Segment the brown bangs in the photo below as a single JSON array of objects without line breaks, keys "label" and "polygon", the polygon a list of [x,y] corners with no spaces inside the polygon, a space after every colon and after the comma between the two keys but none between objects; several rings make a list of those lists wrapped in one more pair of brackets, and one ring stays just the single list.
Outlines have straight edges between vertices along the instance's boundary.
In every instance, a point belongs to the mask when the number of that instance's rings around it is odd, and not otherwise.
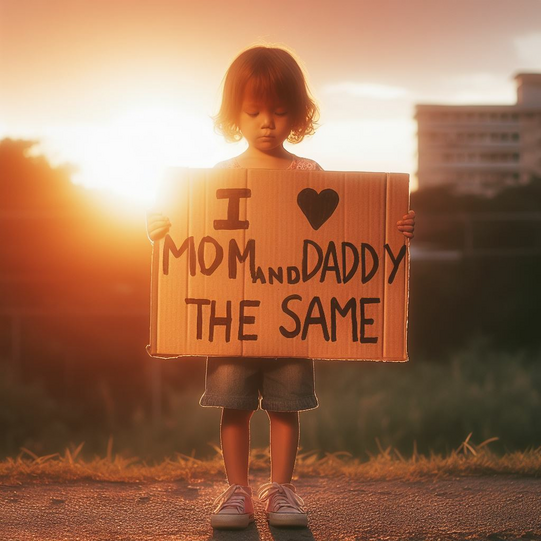
[{"label": "brown bangs", "polygon": [[312,135],[315,131],[315,126],[318,116],[318,108],[309,94],[304,75],[299,65],[289,52],[283,49],[260,46],[246,50],[235,59],[226,73],[221,107],[219,113],[214,117],[215,129],[223,135],[227,141],[238,141],[243,137],[237,124],[245,89],[249,82],[255,95],[260,99],[285,103],[292,117],[293,127],[288,139],[289,143],[298,143],[307,135]]}]

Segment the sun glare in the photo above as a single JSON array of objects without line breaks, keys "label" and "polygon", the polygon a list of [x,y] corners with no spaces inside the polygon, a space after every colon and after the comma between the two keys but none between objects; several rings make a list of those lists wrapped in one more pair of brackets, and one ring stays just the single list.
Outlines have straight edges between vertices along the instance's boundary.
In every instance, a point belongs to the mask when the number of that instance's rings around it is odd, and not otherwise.
[{"label": "sun glare", "polygon": [[123,196],[126,201],[150,206],[154,203],[159,182],[166,168],[173,166],[196,167],[212,167],[219,146],[219,139],[213,136],[211,120],[207,116],[191,114],[174,108],[140,106],[129,110],[109,124],[96,124],[65,127],[49,127],[43,137],[42,151],[56,164],[68,162],[77,168],[72,180],[77,184],[90,188],[112,192]]}]

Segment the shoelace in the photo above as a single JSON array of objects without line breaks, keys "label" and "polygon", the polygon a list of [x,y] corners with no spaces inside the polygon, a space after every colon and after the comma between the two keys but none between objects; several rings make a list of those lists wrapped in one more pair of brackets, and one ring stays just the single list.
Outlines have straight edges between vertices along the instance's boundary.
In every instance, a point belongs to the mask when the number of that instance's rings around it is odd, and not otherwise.
[{"label": "shoelace", "polygon": [[304,502],[293,490],[288,487],[275,482],[271,483],[267,483],[261,486],[257,497],[263,502],[272,498],[272,507],[277,511],[281,511],[282,509],[291,510],[298,513],[299,511],[303,513],[306,511],[303,509]]},{"label": "shoelace", "polygon": [[245,497],[250,497],[250,495],[243,489],[241,485],[231,485],[225,492],[216,498],[213,505],[217,506],[214,513],[218,513],[224,509],[231,508],[235,509],[237,513],[242,514],[244,510]]}]

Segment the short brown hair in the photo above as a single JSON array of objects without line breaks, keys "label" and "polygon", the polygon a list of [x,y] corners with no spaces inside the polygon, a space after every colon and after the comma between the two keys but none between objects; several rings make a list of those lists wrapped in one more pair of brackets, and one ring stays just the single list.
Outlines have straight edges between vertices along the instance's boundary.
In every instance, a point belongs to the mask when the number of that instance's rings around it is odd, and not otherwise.
[{"label": "short brown hair", "polygon": [[290,52],[281,48],[262,46],[256,46],[243,51],[232,63],[225,75],[221,108],[214,118],[215,129],[223,135],[228,142],[235,142],[243,139],[238,124],[245,87],[249,81],[253,82],[255,91],[263,98],[279,99],[285,103],[292,116],[292,130],[287,139],[289,143],[299,143],[304,137],[315,133],[315,125],[319,117],[319,110],[309,92],[303,71]]}]

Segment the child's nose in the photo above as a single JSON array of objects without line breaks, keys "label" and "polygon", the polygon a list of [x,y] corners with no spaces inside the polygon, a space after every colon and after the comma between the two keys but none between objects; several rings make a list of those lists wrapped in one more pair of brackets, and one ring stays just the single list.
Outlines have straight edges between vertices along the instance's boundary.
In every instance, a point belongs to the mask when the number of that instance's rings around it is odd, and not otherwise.
[{"label": "child's nose", "polygon": [[268,128],[273,129],[274,127],[274,120],[273,115],[269,114],[265,114],[263,115],[262,116],[262,128]]}]

